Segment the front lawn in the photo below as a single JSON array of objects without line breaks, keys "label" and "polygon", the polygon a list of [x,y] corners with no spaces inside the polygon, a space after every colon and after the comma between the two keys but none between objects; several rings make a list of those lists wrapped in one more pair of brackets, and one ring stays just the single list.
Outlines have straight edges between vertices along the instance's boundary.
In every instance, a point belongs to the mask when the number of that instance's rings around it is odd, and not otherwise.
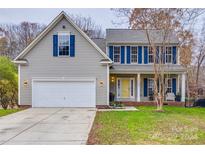
[{"label": "front lawn", "polygon": [[164,107],[165,112],[161,113],[157,112],[154,112],[155,107],[139,107],[140,112],[126,112],[122,111],[102,112],[97,112],[93,126],[91,131],[89,135],[88,144],[205,144],[205,108],[194,108],[172,107],[168,107]]},{"label": "front lawn", "polygon": [[5,109],[0,109],[0,117],[10,114],[20,111],[20,109],[11,109],[3,110]]}]

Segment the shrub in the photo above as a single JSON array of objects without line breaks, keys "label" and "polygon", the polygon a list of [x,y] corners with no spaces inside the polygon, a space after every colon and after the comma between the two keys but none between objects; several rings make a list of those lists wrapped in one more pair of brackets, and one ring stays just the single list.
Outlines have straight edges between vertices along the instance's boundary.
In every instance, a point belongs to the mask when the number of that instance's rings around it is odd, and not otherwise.
[{"label": "shrub", "polygon": [[15,65],[11,62],[9,58],[1,56],[0,59],[0,105],[5,109],[7,109],[9,105],[12,109],[17,103],[18,93],[18,80],[17,69]]}]

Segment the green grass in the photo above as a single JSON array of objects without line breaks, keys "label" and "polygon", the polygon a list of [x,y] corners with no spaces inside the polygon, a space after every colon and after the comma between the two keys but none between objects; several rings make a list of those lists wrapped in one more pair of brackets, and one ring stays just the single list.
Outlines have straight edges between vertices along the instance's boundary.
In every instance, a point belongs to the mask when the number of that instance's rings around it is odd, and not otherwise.
[{"label": "green grass", "polygon": [[115,111],[111,112],[97,112],[97,114],[91,131],[88,140],[88,144],[205,144],[205,108],[194,108],[172,107],[168,107],[164,107],[165,112],[161,113],[159,112],[155,112],[155,107],[139,107],[139,112],[125,112],[123,111],[119,112]]},{"label": "green grass", "polygon": [[0,109],[0,117],[10,114],[20,111],[20,109],[11,109],[3,110],[5,109]]}]

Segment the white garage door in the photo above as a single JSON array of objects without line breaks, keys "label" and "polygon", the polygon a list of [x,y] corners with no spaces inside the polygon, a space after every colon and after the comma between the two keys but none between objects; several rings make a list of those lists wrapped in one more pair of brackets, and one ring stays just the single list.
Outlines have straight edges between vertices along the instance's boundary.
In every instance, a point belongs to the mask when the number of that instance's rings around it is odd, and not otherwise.
[{"label": "white garage door", "polygon": [[96,94],[95,87],[95,82],[93,81],[33,81],[32,92],[32,106],[35,107],[95,107]]}]

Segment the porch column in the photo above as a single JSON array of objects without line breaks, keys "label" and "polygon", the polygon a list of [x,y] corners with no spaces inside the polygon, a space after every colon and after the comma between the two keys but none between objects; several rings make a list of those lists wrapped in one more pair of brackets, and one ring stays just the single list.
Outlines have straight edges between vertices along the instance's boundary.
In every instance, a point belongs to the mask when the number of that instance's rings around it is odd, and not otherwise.
[{"label": "porch column", "polygon": [[137,102],[140,102],[140,74],[137,74]]},{"label": "porch column", "polygon": [[181,101],[184,102],[185,102],[185,96],[186,88],[185,83],[186,77],[184,72],[181,76],[182,77],[181,80],[182,78],[181,83]]},{"label": "porch column", "polygon": [[178,74],[177,77],[177,94],[180,93],[180,74]]}]

